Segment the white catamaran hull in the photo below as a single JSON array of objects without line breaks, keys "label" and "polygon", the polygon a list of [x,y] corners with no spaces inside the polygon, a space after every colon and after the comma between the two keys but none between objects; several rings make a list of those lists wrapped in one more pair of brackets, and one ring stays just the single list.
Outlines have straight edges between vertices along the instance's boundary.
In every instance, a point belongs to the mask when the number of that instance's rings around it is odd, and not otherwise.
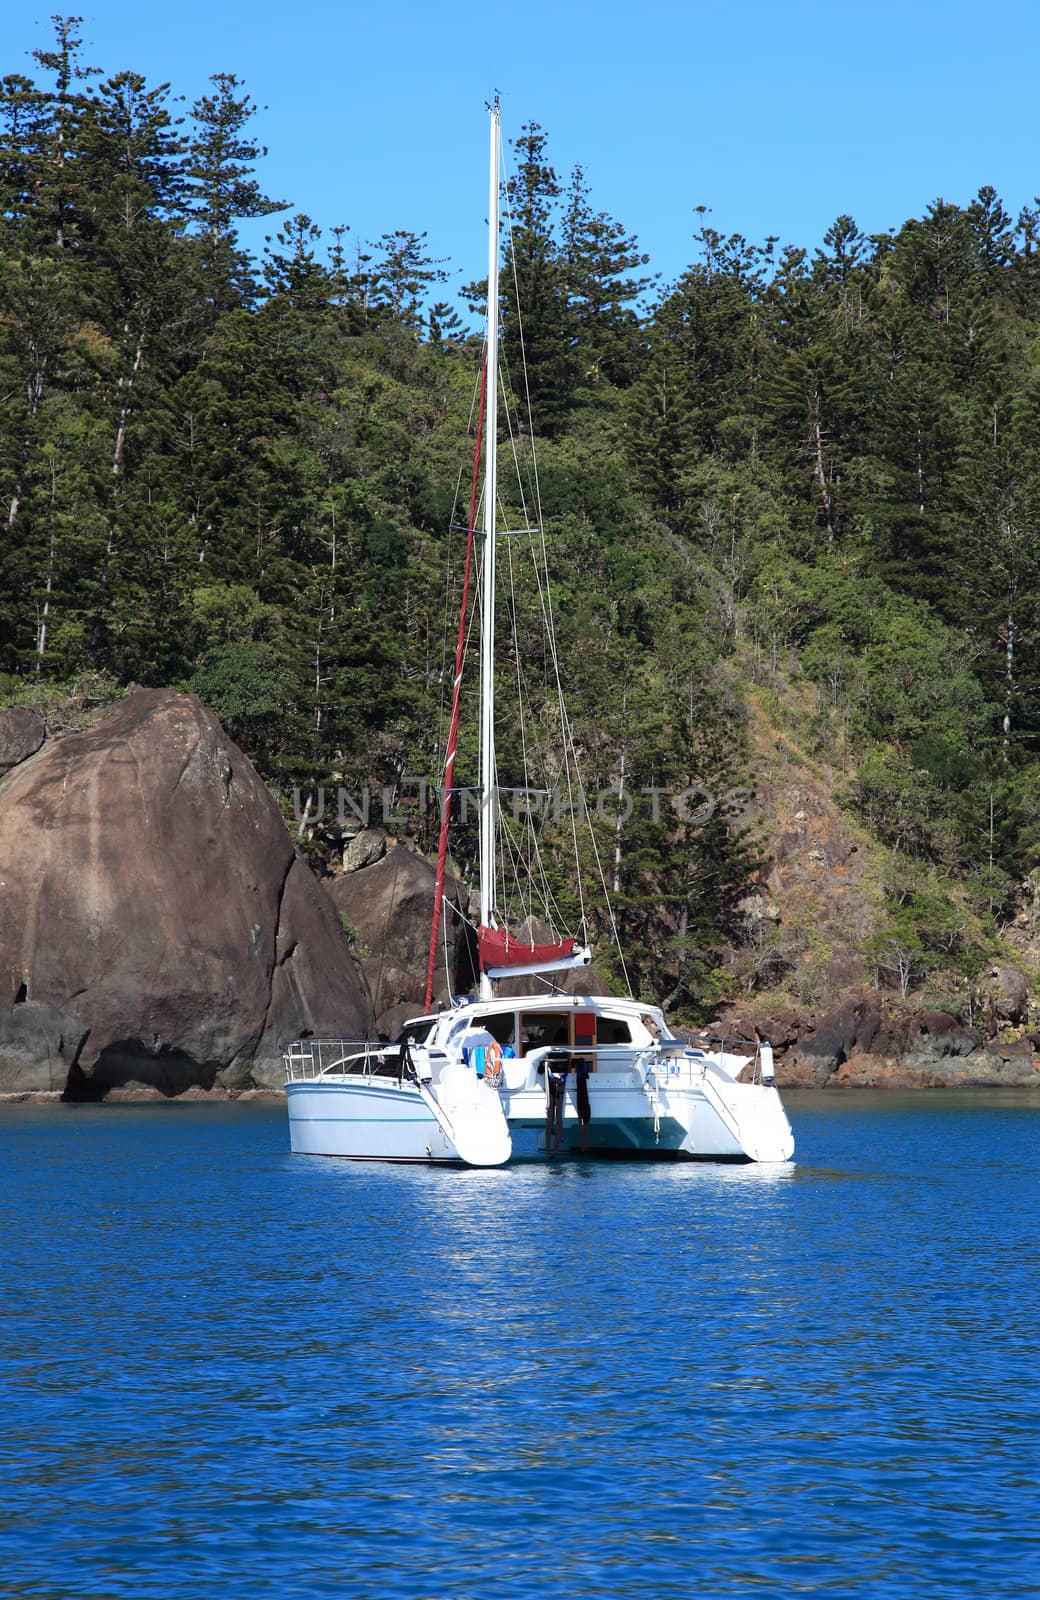
[{"label": "white catamaran hull", "polygon": [[[761,1085],[693,1085],[648,1091],[627,1075],[592,1077],[589,1093],[591,1114],[586,1143],[589,1154],[731,1161],[784,1162],[791,1159],[795,1142],[777,1090]],[[544,1130],[546,1114],[544,1093],[527,1088],[502,1097],[510,1130]],[[564,1104],[563,1129],[565,1146],[572,1154],[580,1149],[580,1127],[574,1091],[568,1088]]]},{"label": "white catamaran hull", "polygon": [[474,1166],[498,1166],[509,1160],[511,1152],[511,1138],[497,1098],[480,1085],[473,1085],[477,1093],[443,1106],[434,1092],[409,1079],[327,1074],[321,1078],[290,1081],[286,1084],[291,1150],[296,1153],[405,1162],[436,1162]]}]

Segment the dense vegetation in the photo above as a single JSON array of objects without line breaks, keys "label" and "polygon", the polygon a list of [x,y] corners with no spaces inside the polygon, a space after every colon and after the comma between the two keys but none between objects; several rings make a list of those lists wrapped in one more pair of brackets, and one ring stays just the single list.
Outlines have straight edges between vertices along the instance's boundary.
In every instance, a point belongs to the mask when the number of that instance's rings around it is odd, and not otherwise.
[{"label": "dense vegetation", "polygon": [[[635,239],[593,205],[581,171],[559,183],[542,129],[529,124],[514,147],[503,347],[522,425],[538,431],[539,478],[569,707],[589,791],[703,788],[721,803],[685,823],[667,804],[638,806],[620,830],[602,806],[599,845],[610,873],[618,845],[619,916],[634,978],[707,1008],[726,990],[718,952],[741,941],[738,904],[755,852],[720,798],[749,780],[743,698],[794,678],[813,686],[809,749],[845,772],[845,797],[888,851],[887,913],[870,958],[883,982],[976,971],[1038,858],[1040,543],[1040,210],[1012,219],[989,188],[963,207],[940,200],[890,233],[868,239],[843,215],[815,252],[717,235],[703,218],[694,261],[673,286],[655,286]],[[213,706],[280,792],[316,783],[382,791],[426,844],[436,817],[408,809],[409,778],[439,778],[459,542],[449,530],[480,351],[465,313],[436,299],[443,274],[405,229],[362,247],[342,228],[325,243],[304,214],[283,223],[258,266],[237,247],[237,223],[286,208],[261,192],[248,94],[227,74],[181,120],[167,88],[85,67],[75,19],[62,19],[33,79],[11,74],[0,83],[0,670],[7,700],[114,693],[131,682],[192,687]],[[531,621],[537,599],[519,575],[505,640],[530,688],[547,678]],[[558,897],[573,905],[574,878],[552,852]],[[522,380],[515,295],[522,304],[528,380]],[[549,696],[530,726],[550,723]]]}]

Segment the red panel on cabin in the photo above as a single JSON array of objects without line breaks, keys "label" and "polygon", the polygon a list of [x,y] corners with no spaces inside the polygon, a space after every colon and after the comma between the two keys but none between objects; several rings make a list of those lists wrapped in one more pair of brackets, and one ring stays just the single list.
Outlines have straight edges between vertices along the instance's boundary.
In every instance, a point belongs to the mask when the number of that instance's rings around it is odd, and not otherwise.
[{"label": "red panel on cabin", "polygon": [[579,1046],[594,1046],[596,1042],[596,1018],[594,1014],[585,1012],[579,1012],[574,1014],[574,1045]]}]

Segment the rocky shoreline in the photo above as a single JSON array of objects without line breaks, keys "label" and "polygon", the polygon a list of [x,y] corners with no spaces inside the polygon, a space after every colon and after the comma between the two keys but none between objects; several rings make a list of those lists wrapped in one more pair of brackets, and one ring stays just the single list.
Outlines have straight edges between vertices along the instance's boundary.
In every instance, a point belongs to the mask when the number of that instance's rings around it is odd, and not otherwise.
[{"label": "rocky shoreline", "polygon": [[[0,1104],[170,1099],[220,1101],[277,1097],[282,1093],[281,1041],[308,1033],[357,1038],[391,1034],[422,1007],[434,872],[428,860],[378,830],[367,830],[348,846],[339,875],[321,883],[295,850],[275,801],[241,751],[194,696],[138,689],[78,730],[47,739],[42,719],[23,706],[0,712]],[[1040,1087],[1040,1032],[1031,1032],[1028,982],[1015,968],[992,969],[985,1012],[969,1026],[948,1011],[905,1005],[871,989],[853,989],[824,1012],[728,1007],[710,1033],[773,1043],[780,1087],[833,1088]],[[444,964],[454,993],[469,988],[473,972],[466,889],[448,882]],[[588,993],[604,990],[590,971],[571,975]],[[435,998],[446,1001],[450,982],[442,975]]]},{"label": "rocky shoreline", "polygon": [[[803,1087],[841,1089],[869,1088],[1040,1087],[1040,1033],[1026,1033],[1020,1022],[997,1018],[1004,1026],[987,1034],[982,1027],[969,1027],[947,1011],[898,1004],[869,989],[851,995],[818,1019],[796,1011],[763,1016],[734,1010],[727,1018],[727,1028],[735,1037],[769,1040],[774,1049],[777,1082],[782,1088]],[[1016,1013],[1018,1006],[1012,998],[1004,998],[1004,1009]],[[998,968],[997,981],[1013,974]]]}]

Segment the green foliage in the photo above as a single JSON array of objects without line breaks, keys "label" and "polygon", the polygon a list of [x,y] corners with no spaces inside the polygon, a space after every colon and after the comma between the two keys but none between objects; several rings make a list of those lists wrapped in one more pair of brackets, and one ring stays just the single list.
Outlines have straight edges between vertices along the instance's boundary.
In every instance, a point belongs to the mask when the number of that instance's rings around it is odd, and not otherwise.
[{"label": "green foliage", "polygon": [[91,714],[97,707],[114,702],[124,695],[125,689],[104,672],[88,669],[67,682],[23,678],[7,675],[0,677],[0,706],[25,705],[40,713],[50,734],[79,729],[87,725]]},{"label": "green foliage", "polygon": [[[770,941],[729,962],[755,849],[722,798],[751,779],[737,662],[779,691],[786,673],[816,695],[813,753],[843,769],[846,798],[898,864],[873,961],[900,985],[969,968],[1021,901],[1040,857],[1040,215],[1027,209],[1015,224],[988,187],[963,207],[939,201],[892,233],[868,239],[842,214],[815,252],[716,233],[702,213],[691,266],[658,292],[637,240],[594,203],[582,169],[560,183],[544,129],[528,123],[513,148],[512,229],[502,283],[506,377],[523,424],[514,443],[529,467],[534,435],[561,665],[584,786],[592,794],[707,791],[716,805],[706,821],[641,806],[620,823],[608,803],[594,819],[599,857],[616,868],[621,935],[633,983],[705,1019],[736,980],[751,989],[778,979]],[[14,73],[0,81],[0,659],[5,692],[60,719],[132,683],[190,685],[217,710],[275,786],[341,781],[354,790],[439,777],[461,524],[468,514],[466,434],[480,343],[451,303],[421,234],[395,228],[367,250],[295,212],[270,236],[261,269],[238,248],[237,223],[282,209],[262,191],[251,100],[236,76],[217,73],[182,125],[171,91],[127,70],[108,77],[83,63],[76,19],[55,18],[53,46],[35,52],[38,80]],[[503,685],[523,685],[526,721],[503,688],[502,782],[524,782],[523,750],[554,789],[564,778],[539,588],[530,552],[508,540],[513,582],[500,617]],[[566,863],[566,826],[544,828],[545,870],[561,909],[577,917],[581,886]],[[452,846],[468,867],[473,836],[463,828]],[[459,757],[473,781],[476,754],[468,734]],[[505,506],[508,525],[523,526],[527,506]],[[587,845],[582,877],[599,870]]]},{"label": "green foliage", "polygon": [[191,678],[189,686],[221,719],[232,733],[247,740],[259,738],[267,726],[286,709],[284,693],[277,666],[267,646],[252,640],[239,640],[218,647]]}]

